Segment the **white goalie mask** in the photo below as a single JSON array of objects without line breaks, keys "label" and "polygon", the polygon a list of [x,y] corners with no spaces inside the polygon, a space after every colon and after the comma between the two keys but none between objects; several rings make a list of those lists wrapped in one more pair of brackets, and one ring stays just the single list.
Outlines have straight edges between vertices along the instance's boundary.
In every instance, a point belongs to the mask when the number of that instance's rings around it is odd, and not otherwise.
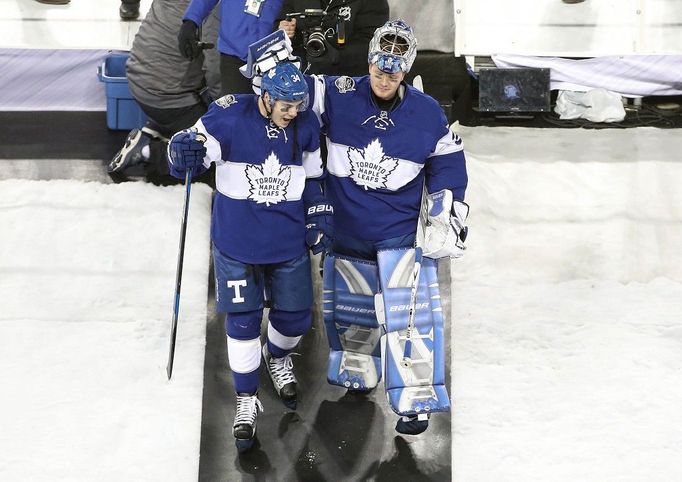
[{"label": "white goalie mask", "polygon": [[401,19],[389,21],[375,31],[372,39],[369,44],[368,63],[376,65],[381,70],[388,73],[409,72],[417,53],[417,40],[412,31],[412,28]]}]

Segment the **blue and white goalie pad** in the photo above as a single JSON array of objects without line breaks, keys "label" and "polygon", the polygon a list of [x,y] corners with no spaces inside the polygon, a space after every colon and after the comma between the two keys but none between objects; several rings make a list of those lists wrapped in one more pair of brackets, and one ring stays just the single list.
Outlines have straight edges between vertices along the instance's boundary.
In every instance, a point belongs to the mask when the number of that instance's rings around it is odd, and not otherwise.
[{"label": "blue and white goalie pad", "polygon": [[[386,249],[378,252],[378,264],[381,292],[376,298],[376,306],[379,322],[383,324],[386,334],[381,341],[385,387],[390,405],[397,414],[407,416],[449,411],[450,403],[445,384],[444,322],[439,291],[436,260],[423,257],[417,285],[413,326],[408,330],[411,293],[413,283],[416,249]],[[410,343],[409,358],[406,364],[406,345],[409,330]]]},{"label": "blue and white goalie pad", "polygon": [[324,259],[323,280],[323,313],[330,349],[328,372],[327,376],[329,383],[360,391],[368,391],[376,387],[381,377],[381,361],[380,340],[382,332],[376,318],[374,296],[378,289],[378,276],[376,263],[332,254],[328,254]]}]

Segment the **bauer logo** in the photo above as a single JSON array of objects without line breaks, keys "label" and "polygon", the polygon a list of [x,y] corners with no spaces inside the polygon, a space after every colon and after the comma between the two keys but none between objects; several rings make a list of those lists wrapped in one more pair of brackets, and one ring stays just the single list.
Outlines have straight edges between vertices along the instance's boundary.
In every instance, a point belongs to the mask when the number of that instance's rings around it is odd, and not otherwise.
[{"label": "bauer logo", "polygon": [[259,204],[265,203],[267,207],[272,204],[276,204],[282,201],[286,201],[287,190],[291,176],[291,167],[281,165],[276,155],[273,151],[261,165],[246,164],[246,176],[250,184],[249,198]]},{"label": "bauer logo", "polygon": [[347,305],[337,305],[336,304],[335,309],[339,311],[343,311],[355,313],[370,314],[375,314],[375,310],[366,308],[358,307]]},{"label": "bauer logo", "polygon": [[[406,311],[410,309],[410,305],[409,304],[405,304],[403,305],[395,305],[390,307],[389,312],[395,312]],[[415,310],[423,309],[427,309],[429,306],[429,302],[422,302],[424,303],[415,304]]]},{"label": "bauer logo", "polygon": [[373,189],[386,188],[388,176],[395,170],[398,164],[398,159],[391,157],[385,155],[383,148],[379,140],[377,138],[363,149],[358,149],[351,147],[348,148],[348,155],[351,173],[350,176],[357,185],[364,187],[365,190]]}]

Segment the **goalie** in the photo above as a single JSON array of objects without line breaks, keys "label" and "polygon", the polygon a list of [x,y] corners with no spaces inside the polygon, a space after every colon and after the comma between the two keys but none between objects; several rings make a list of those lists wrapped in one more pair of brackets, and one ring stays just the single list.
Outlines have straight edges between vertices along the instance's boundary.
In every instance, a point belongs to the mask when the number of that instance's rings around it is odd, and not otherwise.
[{"label": "goalie", "polygon": [[[395,429],[400,433],[416,435],[427,429],[429,414],[450,409],[445,384],[445,343],[436,269],[438,257],[461,257],[465,250],[467,207],[464,198],[468,180],[462,140],[449,129],[445,115],[436,100],[403,82],[417,55],[417,41],[410,27],[401,20],[388,22],[374,32],[368,52],[369,75],[358,77],[307,76],[311,94],[311,105],[321,122],[328,147],[326,195],[334,207],[335,235],[324,265],[324,316],[330,347],[328,381],[355,391],[371,391],[383,376],[388,399],[393,410],[400,416]],[[424,221],[418,224],[421,209]]]}]

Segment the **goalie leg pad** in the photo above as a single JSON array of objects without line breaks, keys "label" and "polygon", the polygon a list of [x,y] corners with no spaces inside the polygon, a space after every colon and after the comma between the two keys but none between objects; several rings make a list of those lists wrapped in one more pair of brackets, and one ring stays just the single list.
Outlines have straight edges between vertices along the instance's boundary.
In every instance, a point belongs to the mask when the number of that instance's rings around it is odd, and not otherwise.
[{"label": "goalie leg pad", "polygon": [[376,263],[329,253],[324,259],[323,282],[323,313],[330,349],[327,379],[329,383],[357,391],[369,391],[376,387],[381,377],[381,360],[380,347],[381,329],[377,321],[374,305],[374,295],[378,289],[378,276]]},{"label": "goalie leg pad", "polygon": [[377,298],[378,309],[383,312],[386,335],[382,337],[381,343],[386,392],[391,408],[399,415],[412,416],[450,410],[450,403],[445,385],[445,366],[444,323],[437,276],[437,260],[423,258],[418,282],[414,327],[411,331],[412,349],[408,367],[403,362],[409,315],[411,286],[414,267],[415,249],[393,249],[378,251],[378,263],[381,293]]}]

